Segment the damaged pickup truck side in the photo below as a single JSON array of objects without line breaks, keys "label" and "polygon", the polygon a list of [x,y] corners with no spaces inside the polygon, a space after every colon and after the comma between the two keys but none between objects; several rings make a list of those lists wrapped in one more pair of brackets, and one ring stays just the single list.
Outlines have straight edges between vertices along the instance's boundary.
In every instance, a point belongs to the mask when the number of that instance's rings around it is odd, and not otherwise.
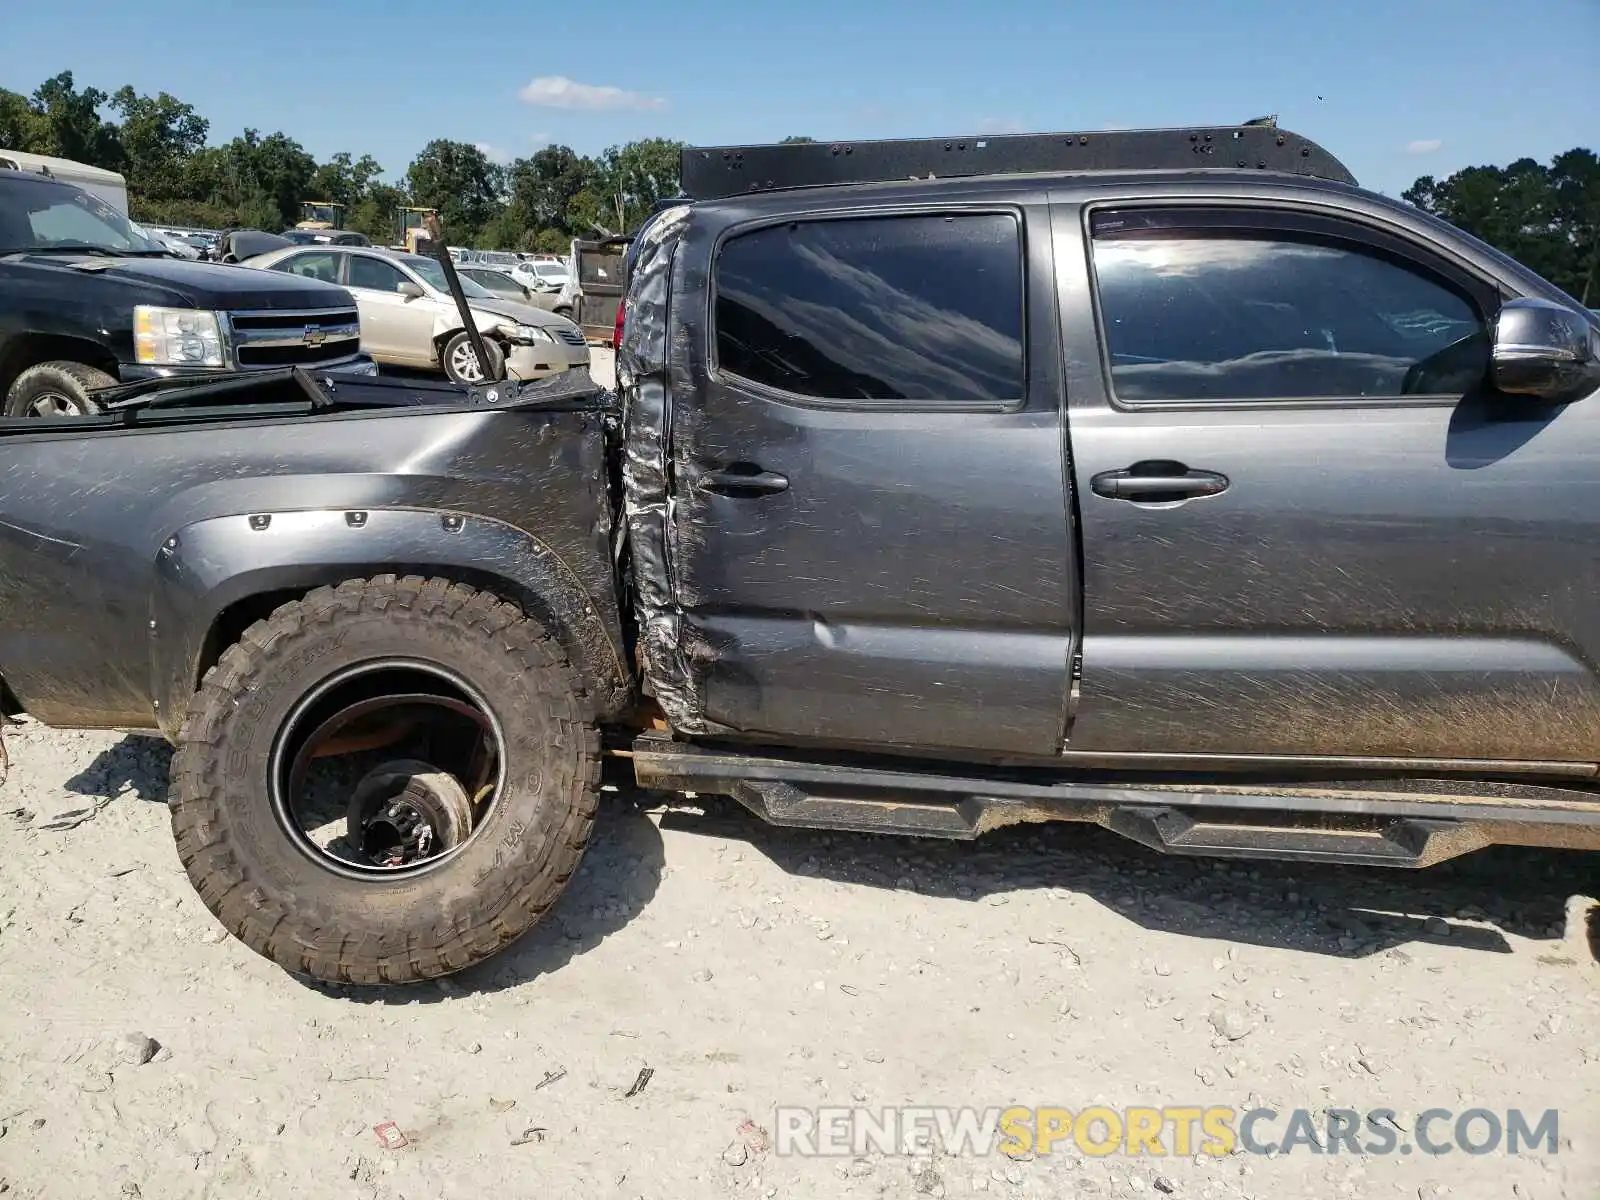
[{"label": "damaged pickup truck side", "polygon": [[1299,135],[1256,124],[1220,128],[685,150],[683,199],[655,213],[632,241],[615,395],[576,372],[535,384],[442,385],[289,371],[109,390],[98,415],[0,424],[0,702],[49,724],[155,730],[177,744],[169,802],[180,857],[200,895],[232,934],[296,974],[359,983],[409,982],[453,972],[496,954],[556,903],[590,836],[603,761],[645,786],[729,795],[774,823],[966,838],[1010,822],[1092,821],[1166,852],[1419,867],[1493,843],[1600,849],[1600,325],[1558,289],[1460,230],[1358,187],[1338,160]]}]

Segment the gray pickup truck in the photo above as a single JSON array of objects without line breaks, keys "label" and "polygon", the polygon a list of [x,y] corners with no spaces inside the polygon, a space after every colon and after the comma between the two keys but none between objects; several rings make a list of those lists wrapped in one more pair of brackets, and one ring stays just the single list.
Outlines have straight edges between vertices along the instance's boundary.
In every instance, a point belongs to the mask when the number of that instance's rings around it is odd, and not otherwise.
[{"label": "gray pickup truck", "polygon": [[1600,849],[1600,323],[1546,281],[1455,228],[1358,187],[1336,158],[1288,130],[1246,127],[686,150],[683,200],[657,212],[631,242],[616,394],[574,371],[540,383],[457,386],[284,371],[109,390],[91,417],[0,422],[0,701],[49,724],[155,730],[177,744],[169,799],[179,855],[201,897],[232,934],[294,973],[366,984],[433,978],[493,956],[556,903],[589,838],[603,766],[645,786],[728,795],[774,823],[969,838],[1009,822],[1093,821],[1163,851],[1418,867],[1492,843]]}]

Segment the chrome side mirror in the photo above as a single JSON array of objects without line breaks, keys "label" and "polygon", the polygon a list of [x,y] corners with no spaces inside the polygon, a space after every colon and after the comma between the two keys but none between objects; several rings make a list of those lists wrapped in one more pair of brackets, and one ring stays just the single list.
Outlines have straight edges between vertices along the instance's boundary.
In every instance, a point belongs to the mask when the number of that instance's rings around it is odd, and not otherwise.
[{"label": "chrome side mirror", "polygon": [[421,286],[410,280],[406,280],[396,285],[396,291],[408,301],[421,298],[426,294]]},{"label": "chrome side mirror", "polygon": [[1521,298],[1503,304],[1495,321],[1492,358],[1493,383],[1500,392],[1551,400],[1573,400],[1600,386],[1600,335],[1582,314],[1549,300]]}]

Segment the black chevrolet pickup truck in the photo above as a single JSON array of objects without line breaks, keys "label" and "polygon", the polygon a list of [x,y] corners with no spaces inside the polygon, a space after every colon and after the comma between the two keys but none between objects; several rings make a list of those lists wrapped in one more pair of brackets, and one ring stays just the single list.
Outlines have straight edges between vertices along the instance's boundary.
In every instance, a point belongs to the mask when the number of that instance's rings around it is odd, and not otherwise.
[{"label": "black chevrolet pickup truck", "polygon": [[291,370],[110,391],[98,416],[0,423],[0,674],[4,709],[58,725],[153,729],[177,743],[169,801],[179,854],[199,893],[229,931],[296,974],[367,983],[415,981],[461,969],[504,948],[554,904],[584,852],[604,767],[647,786],[730,796],[774,823],[969,838],[1009,822],[1093,821],[1162,851],[1419,867],[1493,843],[1600,849],[1600,325],[1563,293],[1493,249],[1416,210],[1361,189],[1321,146],[1269,125],[1218,128],[685,150],[683,200],[657,212],[631,242],[616,393],[575,372],[540,383],[449,386]]},{"label": "black chevrolet pickup truck", "polygon": [[372,360],[361,352],[359,319],[354,301],[345,289],[316,281],[270,276],[243,268],[183,260],[145,237],[102,200],[62,180],[25,171],[0,168],[0,412],[10,417],[84,414],[97,406],[96,391],[123,382],[298,365],[316,369],[373,373]]}]

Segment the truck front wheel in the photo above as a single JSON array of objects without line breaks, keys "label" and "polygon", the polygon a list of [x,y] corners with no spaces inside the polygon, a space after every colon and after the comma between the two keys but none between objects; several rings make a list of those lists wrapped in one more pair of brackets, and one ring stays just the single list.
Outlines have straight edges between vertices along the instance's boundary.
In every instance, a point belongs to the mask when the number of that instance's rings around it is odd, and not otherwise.
[{"label": "truck front wheel", "polygon": [[118,381],[98,368],[71,361],[53,361],[37,365],[22,372],[7,391],[4,407],[5,417],[56,417],[89,415],[102,410],[91,394],[97,390],[116,386]]},{"label": "truck front wheel", "polygon": [[364,984],[405,983],[446,975],[492,957],[532,926],[556,902],[578,865],[595,817],[599,768],[598,742],[581,684],[559,644],[520,609],[487,593],[443,580],[383,576],[319,589],[252,626],[207,674],[188,709],[174,758],[170,808],[179,855],[200,897],[228,930],[256,951],[293,973],[326,981]]}]

